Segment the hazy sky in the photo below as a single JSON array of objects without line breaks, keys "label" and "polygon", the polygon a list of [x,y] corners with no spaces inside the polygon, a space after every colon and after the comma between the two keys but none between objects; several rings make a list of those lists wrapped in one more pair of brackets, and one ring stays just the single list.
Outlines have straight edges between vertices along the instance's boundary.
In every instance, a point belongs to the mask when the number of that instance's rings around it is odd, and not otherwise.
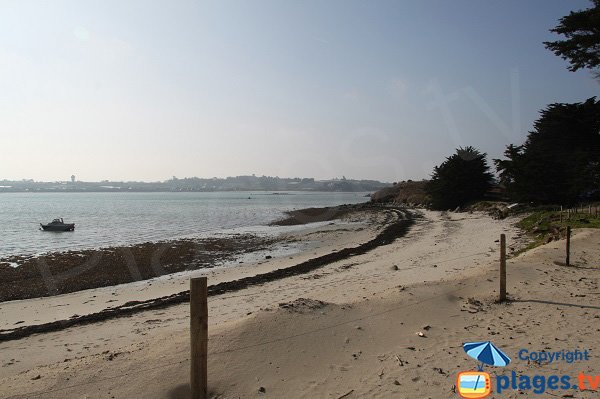
[{"label": "hazy sky", "polygon": [[568,73],[567,63],[544,48],[542,42],[556,37],[548,31],[570,10],[590,7],[590,1],[543,0],[485,1],[472,0],[406,1],[175,1],[82,1],[0,1],[0,179],[66,180],[73,173],[81,180],[164,180],[174,175],[208,177],[247,174],[326,178],[343,176],[391,181],[423,178],[458,146],[472,145],[498,158],[508,143],[521,144],[541,108],[552,102],[577,102],[598,94],[600,86],[587,72]]}]

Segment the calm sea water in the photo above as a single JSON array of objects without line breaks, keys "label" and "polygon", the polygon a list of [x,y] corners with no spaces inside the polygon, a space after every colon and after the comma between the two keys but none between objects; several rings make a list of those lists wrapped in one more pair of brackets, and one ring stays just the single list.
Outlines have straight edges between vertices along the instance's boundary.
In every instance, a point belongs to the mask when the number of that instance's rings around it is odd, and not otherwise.
[{"label": "calm sea water", "polygon": [[[241,192],[219,192],[213,193],[0,193],[0,258],[12,255],[83,249],[209,235],[246,227],[248,231],[267,231],[271,228],[261,227],[282,216],[285,210],[364,202],[368,200],[363,193],[321,193],[291,192],[286,195],[275,195],[271,193]],[[66,223],[76,223],[75,232],[57,233],[39,231],[39,223],[46,223],[57,217],[63,217]]]}]

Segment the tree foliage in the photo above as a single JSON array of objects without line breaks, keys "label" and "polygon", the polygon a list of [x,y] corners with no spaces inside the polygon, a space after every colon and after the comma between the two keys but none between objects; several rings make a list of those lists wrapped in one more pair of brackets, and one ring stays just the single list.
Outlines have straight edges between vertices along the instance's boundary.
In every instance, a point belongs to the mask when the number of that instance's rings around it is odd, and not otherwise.
[{"label": "tree foliage", "polygon": [[572,204],[584,198],[592,199],[600,188],[600,103],[593,97],[582,103],[567,104],[563,103],[552,104],[540,112],[541,116],[534,124],[534,130],[530,132],[524,144],[520,146],[509,145],[504,154],[507,159],[494,161],[500,176],[500,182],[506,186],[508,194],[516,201],[533,201],[539,203],[551,203]]},{"label": "tree foliage", "polygon": [[493,181],[493,176],[489,171],[489,167],[486,160],[486,154],[481,152],[470,146],[457,149],[456,153],[447,158],[441,165],[435,167],[431,180],[426,187],[426,191],[431,197],[432,207],[435,209],[452,209],[483,197]]},{"label": "tree foliage", "polygon": [[569,71],[576,71],[583,68],[595,69],[600,67],[600,0],[593,0],[593,7],[583,10],[571,12],[569,15],[562,17],[559,21],[559,25],[550,31],[566,36],[566,39],[552,42],[544,42],[546,48],[552,51],[558,56],[570,62]]}]

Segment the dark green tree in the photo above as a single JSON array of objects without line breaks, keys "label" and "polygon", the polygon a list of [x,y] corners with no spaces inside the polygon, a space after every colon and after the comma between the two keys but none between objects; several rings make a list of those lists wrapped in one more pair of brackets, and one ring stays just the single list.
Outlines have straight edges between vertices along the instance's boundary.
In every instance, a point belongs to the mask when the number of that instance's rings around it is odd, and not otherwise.
[{"label": "dark green tree", "polygon": [[572,11],[569,15],[562,17],[559,21],[559,25],[550,31],[566,36],[566,40],[561,40],[550,42],[544,42],[546,48],[552,51],[558,56],[570,62],[569,71],[576,71],[583,68],[596,69],[600,66],[600,0],[592,0],[593,7],[584,10],[576,11]]},{"label": "dark green tree", "polygon": [[541,116],[534,124],[534,130],[530,132],[524,144],[520,146],[509,145],[504,154],[507,159],[494,161],[500,177],[500,182],[506,186],[508,195],[515,201],[532,201],[537,203],[572,204],[583,199],[592,199],[597,195],[600,188],[600,103],[593,97],[582,103],[566,104],[562,103],[552,104],[540,112]]},{"label": "dark green tree", "polygon": [[463,206],[469,202],[483,198],[493,181],[493,176],[489,171],[489,167],[486,160],[486,154],[481,152],[470,146],[457,149],[456,153],[449,157],[440,165],[435,167],[430,181],[426,186],[426,190],[431,198],[432,207],[435,209],[451,209],[459,206]]}]

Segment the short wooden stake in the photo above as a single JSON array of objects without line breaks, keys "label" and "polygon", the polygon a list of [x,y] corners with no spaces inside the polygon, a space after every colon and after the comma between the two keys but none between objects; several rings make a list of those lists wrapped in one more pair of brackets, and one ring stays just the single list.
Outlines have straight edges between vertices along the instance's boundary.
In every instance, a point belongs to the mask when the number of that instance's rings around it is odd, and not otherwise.
[{"label": "short wooden stake", "polygon": [[569,226],[567,226],[566,241],[566,266],[570,266],[570,243],[571,231],[571,227]]},{"label": "short wooden stake", "polygon": [[500,241],[500,286],[499,301],[502,302],[506,301],[506,238],[505,234],[501,234]]},{"label": "short wooden stake", "polygon": [[207,277],[201,277],[190,279],[190,331],[191,353],[190,361],[191,365],[190,375],[191,395],[191,399],[207,399],[207,366],[208,332]]}]

